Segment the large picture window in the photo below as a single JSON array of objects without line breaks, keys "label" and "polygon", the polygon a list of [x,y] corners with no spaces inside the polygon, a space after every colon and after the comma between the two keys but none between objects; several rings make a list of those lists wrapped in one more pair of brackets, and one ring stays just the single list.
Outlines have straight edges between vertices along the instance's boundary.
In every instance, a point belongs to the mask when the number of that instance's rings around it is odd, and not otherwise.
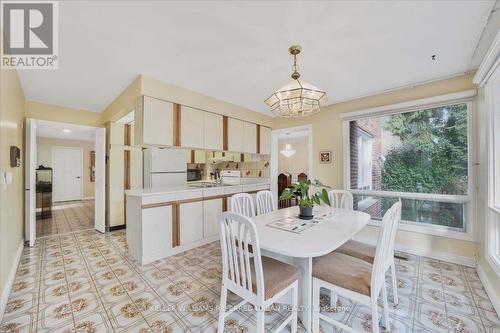
[{"label": "large picture window", "polygon": [[358,115],[346,121],[344,127],[348,132],[347,148],[348,154],[348,187],[354,195],[354,208],[369,213],[374,221],[380,220],[387,209],[397,200],[402,200],[402,223],[415,227],[421,226],[449,231],[467,232],[471,200],[470,191],[469,134],[469,115],[471,102],[455,102],[434,107],[415,109],[393,113]]}]

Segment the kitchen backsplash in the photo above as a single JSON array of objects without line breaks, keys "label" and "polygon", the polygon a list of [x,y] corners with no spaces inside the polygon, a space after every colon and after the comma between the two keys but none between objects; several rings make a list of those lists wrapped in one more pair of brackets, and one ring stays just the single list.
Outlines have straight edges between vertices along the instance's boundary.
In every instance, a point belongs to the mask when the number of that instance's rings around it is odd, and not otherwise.
[{"label": "kitchen backsplash", "polygon": [[208,164],[208,175],[216,169],[223,170],[237,170],[241,171],[241,176],[248,178],[270,178],[270,164],[269,160],[260,160],[262,161],[240,162],[221,162],[214,164]]}]

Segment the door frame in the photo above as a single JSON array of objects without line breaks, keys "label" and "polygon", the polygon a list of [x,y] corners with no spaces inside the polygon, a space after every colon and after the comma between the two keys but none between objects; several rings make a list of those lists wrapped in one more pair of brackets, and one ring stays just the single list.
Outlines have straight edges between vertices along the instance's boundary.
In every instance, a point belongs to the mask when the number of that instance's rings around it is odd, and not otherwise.
[{"label": "door frame", "polygon": [[300,131],[307,131],[308,149],[308,179],[314,179],[314,170],[313,147],[313,128],[311,123],[306,125],[276,129],[272,130],[271,135],[271,154],[270,177],[270,188],[273,195],[276,200],[278,200],[278,183],[277,185],[278,177],[278,168],[279,140],[279,136],[284,134],[289,133]]},{"label": "door frame", "polygon": [[106,128],[102,127],[90,126],[59,122],[42,120],[31,118],[26,118],[25,123],[25,144],[24,148],[25,158],[24,170],[25,178],[25,241],[31,246],[35,246],[36,234],[36,220],[35,187],[36,151],[36,137],[37,127],[41,126],[45,123],[55,123],[70,126],[75,126],[93,129],[94,133],[94,147],[96,154],[96,162],[95,166],[96,180],[94,183],[94,207],[94,228],[101,233],[105,232],[106,189],[106,167],[105,163],[106,157]]},{"label": "door frame", "polygon": [[80,194],[78,199],[62,200],[56,200],[55,191],[54,192],[55,186],[54,187],[53,191],[54,195],[52,197],[52,202],[68,201],[75,200],[81,200],[83,199],[84,179],[84,152],[83,148],[79,147],[63,146],[59,146],[53,145],[52,148],[52,155],[53,177],[53,185],[55,185],[56,172],[56,168],[54,168],[55,162],[55,151],[58,149],[65,149],[78,150],[80,153],[81,159],[80,188]]}]

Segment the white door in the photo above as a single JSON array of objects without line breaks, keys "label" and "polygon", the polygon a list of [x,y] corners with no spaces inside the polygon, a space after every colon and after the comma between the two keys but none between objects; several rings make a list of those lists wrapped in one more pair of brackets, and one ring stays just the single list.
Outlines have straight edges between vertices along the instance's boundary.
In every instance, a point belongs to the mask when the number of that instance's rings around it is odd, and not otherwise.
[{"label": "white door", "polygon": [[63,147],[53,147],[53,168],[54,186],[53,190],[54,196],[53,202],[59,201],[82,200],[83,169],[83,151],[81,148]]},{"label": "white door", "polygon": [[97,128],[95,134],[95,205],[95,229],[103,233],[105,232],[105,166],[106,128]]},{"label": "white door", "polygon": [[29,246],[34,246],[36,235],[35,200],[36,187],[35,184],[36,154],[36,125],[34,119],[26,119],[25,144],[26,144],[25,153],[25,241],[29,243]]}]

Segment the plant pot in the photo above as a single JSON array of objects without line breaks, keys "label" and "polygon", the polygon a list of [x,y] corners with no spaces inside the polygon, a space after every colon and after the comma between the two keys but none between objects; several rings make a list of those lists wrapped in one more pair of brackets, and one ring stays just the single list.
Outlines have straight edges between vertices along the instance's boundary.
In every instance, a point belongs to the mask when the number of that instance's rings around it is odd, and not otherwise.
[{"label": "plant pot", "polygon": [[309,220],[313,219],[313,207],[301,206],[300,207],[299,219]]}]

